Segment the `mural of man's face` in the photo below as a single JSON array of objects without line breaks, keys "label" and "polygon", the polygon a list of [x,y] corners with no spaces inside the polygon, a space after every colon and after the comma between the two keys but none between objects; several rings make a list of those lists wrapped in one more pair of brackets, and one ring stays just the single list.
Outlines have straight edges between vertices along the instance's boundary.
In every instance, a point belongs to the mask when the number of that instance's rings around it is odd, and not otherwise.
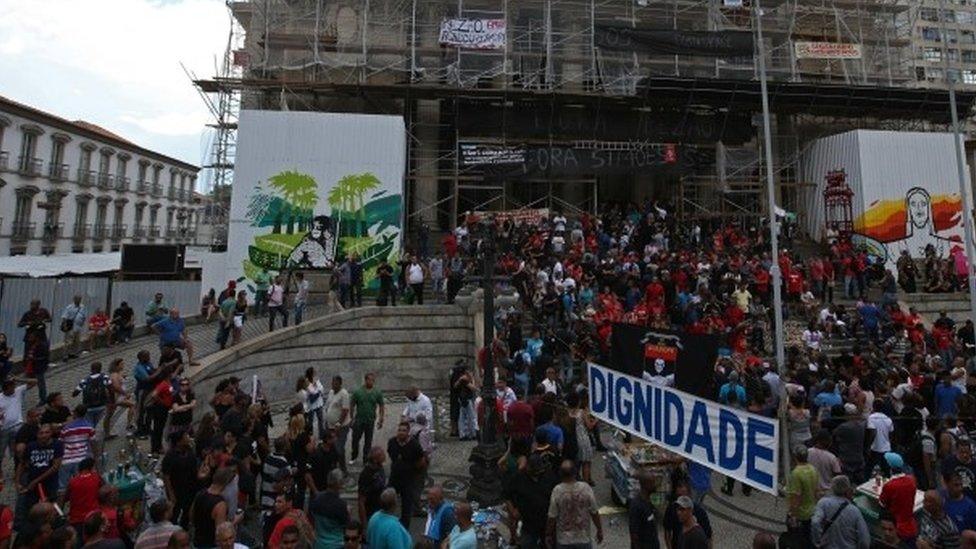
[{"label": "mural of man's face", "polygon": [[929,221],[930,211],[929,197],[922,193],[913,193],[908,200],[908,211],[913,227],[918,228],[922,228],[926,227]]},{"label": "mural of man's face", "polygon": [[321,222],[313,222],[311,233],[311,237],[316,240],[322,237],[323,225]]}]

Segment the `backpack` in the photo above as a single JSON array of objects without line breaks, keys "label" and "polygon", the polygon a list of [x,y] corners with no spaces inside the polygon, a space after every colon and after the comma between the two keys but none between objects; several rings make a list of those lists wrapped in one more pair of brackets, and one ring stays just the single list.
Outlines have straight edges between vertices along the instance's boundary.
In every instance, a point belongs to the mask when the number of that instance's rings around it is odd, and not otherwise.
[{"label": "backpack", "polygon": [[82,403],[88,408],[105,406],[108,400],[108,390],[104,376],[100,374],[96,377],[89,377],[86,381],[82,388]]}]

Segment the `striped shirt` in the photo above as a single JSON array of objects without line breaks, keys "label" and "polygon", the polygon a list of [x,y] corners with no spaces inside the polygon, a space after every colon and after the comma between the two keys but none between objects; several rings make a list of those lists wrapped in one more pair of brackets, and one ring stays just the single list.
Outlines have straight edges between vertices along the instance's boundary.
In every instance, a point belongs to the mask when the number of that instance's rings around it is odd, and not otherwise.
[{"label": "striped shirt", "polygon": [[165,549],[168,545],[169,540],[173,533],[182,530],[179,526],[174,525],[168,521],[164,521],[153,525],[148,528],[139,535],[135,544],[135,549]]},{"label": "striped shirt", "polygon": [[260,498],[260,503],[262,511],[272,511],[275,499],[279,492],[275,488],[275,478],[280,470],[289,468],[289,462],[285,457],[272,453],[265,457],[262,467],[261,473]]},{"label": "striped shirt", "polygon": [[85,458],[91,456],[91,440],[94,438],[95,430],[90,422],[84,418],[72,420],[61,428],[60,439],[64,447],[63,464],[69,464],[76,463],[81,461]]}]

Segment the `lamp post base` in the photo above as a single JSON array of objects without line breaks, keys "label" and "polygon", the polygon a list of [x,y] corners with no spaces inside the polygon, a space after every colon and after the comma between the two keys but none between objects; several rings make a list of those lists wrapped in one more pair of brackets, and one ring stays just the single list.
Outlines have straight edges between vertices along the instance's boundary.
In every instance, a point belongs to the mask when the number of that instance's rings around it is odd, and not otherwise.
[{"label": "lamp post base", "polygon": [[504,455],[506,450],[505,445],[499,442],[489,443],[478,442],[480,443],[473,449],[469,458],[471,479],[467,497],[468,501],[476,501],[483,508],[500,504],[503,500],[503,488],[501,478],[501,473],[498,467],[498,460]]}]

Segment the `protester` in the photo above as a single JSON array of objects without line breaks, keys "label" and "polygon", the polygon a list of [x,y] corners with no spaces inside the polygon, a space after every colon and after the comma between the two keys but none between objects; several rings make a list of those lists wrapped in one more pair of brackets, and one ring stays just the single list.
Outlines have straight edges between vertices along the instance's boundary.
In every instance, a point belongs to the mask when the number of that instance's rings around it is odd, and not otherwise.
[{"label": "protester", "polygon": [[853,490],[849,479],[843,475],[833,476],[830,482],[830,492],[818,501],[811,520],[811,539],[815,547],[830,549],[842,549],[849,548],[868,549],[871,543],[871,536],[867,525],[860,511],[851,501]]},{"label": "protester", "polygon": [[[372,448],[374,429],[382,429],[385,415],[385,408],[382,391],[375,387],[375,373],[369,372],[364,375],[363,385],[352,393],[349,402],[349,414],[352,418],[352,446],[349,464],[352,465],[356,460],[362,447],[363,462],[366,462],[368,450]],[[359,445],[362,439],[362,446]]]},{"label": "protester", "polygon": [[159,345],[160,349],[168,346],[177,349],[186,351],[188,360],[191,365],[196,366],[200,364],[194,360],[194,347],[192,342],[186,332],[185,322],[180,316],[179,310],[175,308],[168,309],[168,317],[162,319],[152,324],[152,328],[159,336]]},{"label": "protester", "polygon": [[80,345],[81,334],[85,327],[88,317],[87,311],[83,303],[81,295],[75,295],[72,302],[66,305],[60,317],[60,329],[64,338],[64,350],[65,360],[69,360],[78,357],[81,350]]},{"label": "protester", "polygon": [[166,499],[161,499],[152,503],[149,508],[149,515],[152,525],[145,529],[138,537],[135,543],[135,549],[162,549],[166,548],[172,535],[177,531],[181,531],[180,527],[175,525],[171,522],[172,516],[172,505]]},{"label": "protester", "polygon": [[548,518],[547,537],[550,543],[561,546],[572,545],[592,545],[594,541],[589,525],[590,518],[596,529],[595,544],[603,543],[603,526],[592,489],[587,483],[576,481],[576,467],[572,461],[566,460],[560,466],[559,472],[560,482],[553,489],[547,514]]}]

